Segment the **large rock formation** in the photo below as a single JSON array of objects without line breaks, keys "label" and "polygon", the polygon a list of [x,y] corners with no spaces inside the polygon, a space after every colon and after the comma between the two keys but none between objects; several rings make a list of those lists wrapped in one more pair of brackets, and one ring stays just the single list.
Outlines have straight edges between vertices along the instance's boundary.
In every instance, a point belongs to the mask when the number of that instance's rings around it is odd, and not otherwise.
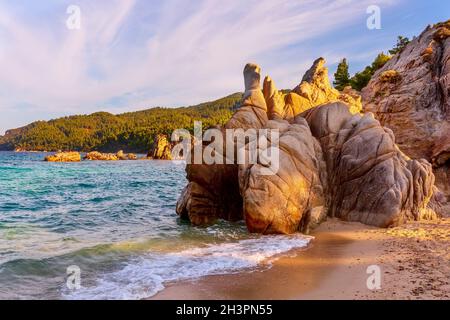
[{"label": "large rock formation", "polygon": [[349,109],[352,114],[360,113],[362,110],[361,98],[359,95],[353,94],[347,91],[340,92],[331,86],[328,74],[328,70],[325,66],[325,60],[322,58],[318,58],[314,63],[312,68],[306,72],[301,82],[294,90],[294,92],[312,102],[312,107],[323,104],[336,101],[341,101],[346,103]]},{"label": "large rock formation", "polygon": [[358,221],[363,223],[380,227],[396,226],[409,220],[434,219],[437,215],[427,207],[433,194],[434,177],[430,164],[425,160],[411,160],[403,154],[395,144],[395,138],[391,130],[381,126],[371,113],[363,115],[351,115],[345,105],[338,103],[321,106],[313,109],[302,114],[309,124],[313,136],[318,139],[323,151],[327,174],[326,191],[328,214],[349,221]]},{"label": "large rock formation", "polygon": [[163,134],[158,134],[156,137],[154,142],[147,156],[148,158],[158,160],[172,160],[172,153],[171,155],[172,146],[170,142],[169,141],[167,136]]},{"label": "large rock formation", "polygon": [[243,207],[244,215],[249,231],[267,234],[274,233],[292,233],[298,231],[307,232],[313,208],[323,207],[325,203],[323,186],[326,181],[325,176],[326,172],[323,157],[319,143],[312,135],[308,125],[304,118],[299,117],[291,124],[284,120],[271,120],[265,126],[270,129],[278,129],[280,133],[280,138],[278,143],[280,152],[278,170],[270,175],[261,175],[260,171],[265,168],[264,164],[249,164],[240,166],[240,188],[243,199]]},{"label": "large rock formation", "polygon": [[[243,219],[242,211],[242,198],[239,192],[238,172],[238,168],[234,158],[227,162],[226,155],[220,155],[222,159],[223,164],[211,164],[213,165],[188,163],[186,167],[187,177],[189,181],[187,186],[184,190],[177,204],[177,213],[181,216],[189,219],[195,225],[211,223],[220,218],[234,221]],[[245,93],[240,107],[225,126],[228,129],[243,128],[241,129],[263,128],[268,120],[266,103],[260,88],[260,69],[257,65],[249,64],[244,68],[245,88]],[[229,162],[233,164],[226,164]]]},{"label": "large rock formation", "polygon": [[340,92],[332,87],[328,75],[328,70],[325,66],[325,61],[322,57],[314,62],[312,67],[306,72],[300,84],[295,87],[290,93],[284,94],[277,90],[271,78],[266,76],[263,86],[263,93],[266,100],[270,118],[278,117],[292,122],[295,116],[313,107],[327,103],[339,101],[343,102],[347,104],[351,113],[360,113],[362,110],[361,97],[353,92],[348,91]]},{"label": "large rock formation", "polygon": [[81,157],[80,153],[76,152],[59,152],[55,154],[45,157],[44,161],[51,162],[79,162],[81,161]]},{"label": "large rock formation", "polygon": [[[273,141],[266,148],[276,147],[279,152],[279,164],[272,174],[261,174],[262,170],[268,168],[266,163],[236,165],[236,158],[229,159],[226,155],[219,155],[225,164],[187,164],[188,183],[177,204],[177,213],[195,224],[211,223],[218,218],[236,220],[244,218],[250,231],[264,233],[291,233],[297,231],[307,231],[311,224],[319,222],[326,215],[336,216],[349,221],[358,221],[372,225],[383,227],[398,225],[408,220],[416,220],[436,217],[434,211],[427,207],[433,193],[434,177],[429,163],[424,160],[410,160],[398,148],[391,130],[382,127],[372,114],[361,115],[359,98],[353,94],[342,94],[331,88],[322,59],[318,59],[305,75],[301,84],[286,96],[279,92],[270,78],[266,77],[262,91],[260,87],[260,68],[252,64],[247,65],[244,70],[245,92],[242,105],[226,125],[225,129],[278,129],[280,134],[279,140]],[[341,101],[354,102],[350,106]]]},{"label": "large rock formation", "polygon": [[450,21],[428,27],[420,36],[416,38],[377,72],[362,93],[364,108],[364,112],[372,112],[382,125],[391,129],[395,135],[397,143],[402,151],[411,158],[418,159],[423,158],[432,162],[436,179],[436,184],[447,196],[450,202],[450,56]]},{"label": "large rock formation", "polygon": [[[301,83],[290,94],[284,94],[277,90],[272,80],[267,76],[264,81],[264,90],[261,91],[260,78],[260,67],[254,64],[247,64],[244,70],[245,92],[241,105],[223,129],[257,129],[264,128],[269,119],[281,118],[292,122],[296,114],[323,103],[335,101],[348,101],[352,103],[349,108],[353,112],[359,112],[361,108],[361,97],[352,97],[346,94],[341,94],[331,87],[328,77],[328,71],[324,64],[325,60],[321,58],[314,62],[313,66],[308,70]],[[243,218],[242,196],[239,192],[238,169],[235,158],[226,160],[224,155],[220,155],[224,158],[223,163],[234,163],[232,164],[188,164],[186,168],[188,185],[184,190],[177,204],[177,213],[181,216],[190,219],[192,223],[197,224],[211,223],[218,218],[230,220],[238,220]]]}]

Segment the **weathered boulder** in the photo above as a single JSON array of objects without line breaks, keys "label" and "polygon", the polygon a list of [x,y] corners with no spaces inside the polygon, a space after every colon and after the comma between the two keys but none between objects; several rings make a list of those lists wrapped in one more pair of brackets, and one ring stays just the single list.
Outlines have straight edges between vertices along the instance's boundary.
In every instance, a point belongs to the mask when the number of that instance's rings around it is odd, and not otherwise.
[{"label": "weathered boulder", "polygon": [[117,154],[109,153],[101,153],[97,151],[94,151],[87,153],[84,158],[85,160],[96,161],[117,161],[120,159],[119,158]]},{"label": "weathered boulder", "polygon": [[121,150],[117,152],[116,155],[119,161],[120,160],[128,160],[128,159],[127,155],[122,151],[124,150]]},{"label": "weathered boulder", "polygon": [[327,174],[327,182],[326,194],[328,214],[349,221],[358,221],[363,223],[380,227],[396,226],[410,220],[432,219],[436,217],[435,213],[427,207],[433,194],[434,177],[430,163],[423,159],[419,160],[411,160],[401,152],[395,143],[395,139],[391,130],[383,127],[370,113],[363,115],[351,115],[346,106],[340,103],[334,103],[309,110],[301,115],[308,121],[313,136],[319,140],[323,151]]},{"label": "weathered boulder", "polygon": [[[187,177],[189,182],[187,186],[183,191],[177,203],[177,213],[182,217],[187,218],[195,225],[209,224],[220,218],[228,220],[239,220],[243,218],[242,202],[242,198],[239,192],[238,171],[239,169],[233,158],[231,164],[227,164],[226,155],[221,155],[223,164],[200,164],[188,163],[186,167]],[[226,129],[235,129],[240,128],[244,129],[259,128],[263,128],[268,120],[267,115],[267,107],[260,86],[260,69],[257,65],[251,64],[247,64],[244,70],[245,92],[241,106],[235,113],[225,126]]]},{"label": "weathered boulder", "polygon": [[272,129],[278,129],[280,133],[280,138],[278,143],[280,152],[278,170],[270,175],[261,175],[260,170],[266,167],[259,163],[254,165],[248,164],[240,167],[240,187],[243,200],[244,217],[249,231],[267,234],[278,233],[288,234],[298,231],[307,232],[314,208],[321,207],[321,211],[326,214],[323,208],[325,203],[324,198],[323,182],[326,182],[326,170],[319,142],[312,136],[307,122],[302,118],[297,118],[292,125],[283,120],[270,120],[265,127]]},{"label": "weathered boulder", "polygon": [[362,110],[361,97],[354,91],[348,88],[344,91],[340,92],[332,87],[328,75],[328,70],[325,66],[325,61],[322,57],[315,61],[313,65],[305,74],[300,84],[295,87],[290,93],[284,94],[276,89],[275,85],[270,77],[265,78],[263,86],[263,91],[269,113],[269,118],[273,119],[274,117],[284,119],[292,122],[295,116],[313,107],[327,103],[340,101],[346,103],[351,113],[360,113]]},{"label": "weathered boulder", "polygon": [[239,109],[234,114],[225,126],[226,129],[235,129],[239,128],[246,129],[256,129],[263,128],[268,120],[266,101],[260,86],[260,67],[254,64],[247,64],[244,69],[245,92]]},{"label": "weathered boulder", "polygon": [[50,162],[79,162],[81,161],[81,157],[80,153],[76,152],[59,152],[55,154],[45,157],[45,161]]},{"label": "weathered boulder", "polygon": [[154,142],[147,156],[149,158],[157,160],[172,160],[172,155],[171,153],[172,149],[172,145],[168,139],[167,135],[162,134],[158,134],[156,137]]},{"label": "weathered boulder", "polygon": [[[244,69],[245,92],[241,105],[223,129],[257,129],[264,128],[269,119],[283,119],[292,122],[297,114],[322,103],[348,99],[352,105],[351,112],[359,112],[361,108],[361,98],[355,94],[351,95],[344,93],[340,93],[331,87],[328,77],[327,70],[324,66],[325,61],[321,58],[317,60],[302,80],[302,84],[298,86],[304,89],[297,89],[303,96],[293,92],[285,94],[277,90],[275,85],[269,77],[265,78],[262,91],[260,81],[260,67],[254,64],[247,64]],[[187,164],[186,170],[189,183],[183,192],[177,204],[177,213],[183,217],[189,218],[193,224],[199,224],[210,223],[219,218],[238,220],[243,218],[242,198],[238,189],[239,184],[237,175],[238,169],[235,159],[230,159],[232,164],[223,165]],[[316,94],[308,95],[303,93],[308,89],[312,92],[321,90],[320,99]],[[227,163],[224,155],[224,159],[223,163]]]},{"label": "weathered boulder", "polygon": [[252,63],[244,68],[245,90],[242,106],[225,126],[226,129],[277,129],[280,133],[280,140],[272,141],[265,147],[279,149],[279,164],[272,174],[261,174],[262,170],[267,168],[267,163],[237,164],[235,158],[229,159],[224,155],[219,155],[225,164],[187,164],[188,183],[177,204],[177,213],[197,225],[212,222],[218,218],[232,220],[245,219],[249,231],[264,233],[292,233],[296,231],[307,232],[311,226],[318,223],[328,215],[381,227],[395,226],[408,220],[431,219],[437,215],[429,205],[434,193],[434,176],[427,160],[411,160],[397,148],[392,131],[382,127],[372,114],[361,115],[357,106],[353,108],[340,101],[358,101],[358,95],[347,88],[345,94],[331,89],[322,59],[318,59],[306,74],[301,84],[288,96],[277,90],[272,80],[267,76],[261,91],[260,86],[260,68]]},{"label": "weathered boulder", "polygon": [[396,226],[410,220],[433,219],[437,215],[428,205],[433,194],[434,176],[429,163],[425,160],[410,160],[397,148],[392,132],[388,129],[382,127],[372,114],[360,115],[352,115],[347,106],[342,103],[332,103],[313,108],[296,117],[294,123],[290,124],[284,120],[269,121],[265,127],[272,129],[277,128],[281,134],[279,142],[279,170],[272,175],[261,175],[259,171],[263,166],[259,164],[241,166],[240,175],[240,185],[243,202],[244,215],[248,228],[252,232],[269,233],[292,233],[297,231],[307,232],[311,221],[311,216],[314,210],[349,221],[356,221],[380,227]]},{"label": "weathered boulder", "polygon": [[396,142],[401,150],[410,157],[416,159],[424,158],[433,164],[437,185],[447,196],[450,201],[450,105],[450,19],[449,21],[430,26],[418,37],[414,39],[398,54],[393,57],[384,67],[377,71],[367,87],[362,90],[362,95],[365,112],[372,112],[382,125],[392,130],[396,138]]},{"label": "weathered boulder", "polygon": [[130,160],[137,160],[137,156],[135,154],[131,153],[127,154],[122,151],[124,150],[121,150],[116,153],[102,153],[97,151],[93,151],[86,154],[84,158],[85,160],[96,161],[119,161],[119,160],[123,161]]},{"label": "weathered boulder", "polygon": [[128,160],[137,160],[138,158],[136,154],[132,153],[130,153],[126,154],[127,161]]},{"label": "weathered boulder", "polygon": [[121,150],[117,152],[116,155],[119,161],[120,160],[137,160],[137,156],[136,155],[132,153],[127,153],[129,154],[124,153],[123,150]]}]

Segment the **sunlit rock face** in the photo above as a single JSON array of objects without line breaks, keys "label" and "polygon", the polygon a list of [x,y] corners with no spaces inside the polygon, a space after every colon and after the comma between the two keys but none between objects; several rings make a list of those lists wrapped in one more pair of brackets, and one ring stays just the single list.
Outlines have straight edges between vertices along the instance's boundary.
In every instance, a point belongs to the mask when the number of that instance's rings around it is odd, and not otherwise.
[{"label": "sunlit rock face", "polygon": [[228,129],[234,129],[238,128],[247,129],[251,128],[256,129],[263,128],[268,120],[267,109],[267,105],[260,87],[260,67],[254,64],[247,64],[244,70],[245,92],[239,109],[235,113],[225,126]]},{"label": "sunlit rock face", "polygon": [[167,136],[163,134],[158,134],[160,135],[157,135],[153,144],[147,156],[149,158],[157,160],[172,160],[172,154],[171,152],[172,146]]},{"label": "sunlit rock face", "polygon": [[273,175],[259,175],[260,165],[241,166],[240,175],[240,187],[243,198],[244,216],[249,230],[253,232],[270,233],[291,233],[297,231],[307,231],[314,209],[321,208],[322,214],[338,217],[347,221],[357,221],[370,225],[381,227],[396,226],[410,220],[433,219],[437,217],[434,211],[428,208],[433,192],[434,177],[430,164],[424,160],[411,160],[402,153],[395,144],[395,139],[391,130],[382,127],[372,114],[360,115],[352,115],[347,106],[342,103],[332,103],[313,108],[300,115],[290,124],[283,120],[269,121],[267,127],[280,129],[280,169]]},{"label": "sunlit rock face", "polygon": [[349,221],[358,221],[363,223],[380,227],[396,226],[410,220],[415,220],[435,218],[435,213],[427,207],[433,194],[434,177],[430,164],[425,160],[411,160],[403,154],[395,144],[395,138],[391,130],[382,127],[378,121],[374,119],[373,114],[357,115],[352,115],[346,106],[340,103],[335,103],[318,107],[310,110],[300,116],[306,119],[310,126],[312,135],[318,139],[323,151],[327,174],[327,191],[326,195],[328,214]]},{"label": "sunlit rock face", "polygon": [[[380,70],[376,73],[366,88],[362,90],[363,103],[365,112],[372,112],[382,125],[391,129],[395,135],[396,142],[402,151],[410,157],[416,159],[424,158],[432,163],[436,177],[436,184],[446,195],[450,201],[450,53],[450,19],[449,21],[428,27],[421,35],[413,40],[403,51],[396,55]],[[395,72],[396,77],[392,77]]]},{"label": "sunlit rock face", "polygon": [[58,152],[58,153],[45,157],[44,161],[51,162],[79,162],[81,161],[81,157],[80,153],[76,152]]},{"label": "sunlit rock face", "polygon": [[267,123],[266,127],[279,130],[280,136],[278,145],[280,149],[278,170],[270,175],[262,175],[260,170],[266,167],[260,164],[240,166],[239,178],[241,194],[243,198],[243,207],[245,220],[249,231],[267,234],[280,233],[288,234],[298,231],[307,232],[314,208],[323,207],[325,203],[323,186],[326,181],[326,169],[319,143],[312,135],[307,122],[302,118],[298,118],[292,123],[282,120],[272,120]]},{"label": "sunlit rock face", "polygon": [[273,80],[269,77],[265,78],[263,86],[263,92],[269,112],[270,119],[277,118],[281,118],[291,122],[293,121],[295,116],[313,107],[327,103],[340,101],[346,103],[351,113],[360,113],[362,110],[361,97],[355,93],[351,92],[340,92],[332,87],[328,75],[328,70],[325,66],[325,61],[322,57],[315,61],[313,65],[304,75],[301,82],[289,94],[284,94],[277,90]]},{"label": "sunlit rock face", "polygon": [[[177,213],[181,216],[187,218],[195,225],[209,224],[214,222],[218,218],[235,221],[243,219],[242,198],[239,192],[238,175],[238,166],[233,158],[232,164],[227,164],[226,155],[221,155],[223,164],[187,164],[186,168],[188,183],[177,203]],[[247,64],[244,70],[245,92],[241,106],[235,113],[225,126],[226,129],[235,129],[240,128],[244,129],[259,128],[263,128],[268,120],[266,103],[260,87],[260,67],[253,64]]]},{"label": "sunlit rock face", "polygon": [[231,160],[232,164],[224,165],[187,165],[188,186],[184,190],[177,204],[177,213],[197,225],[211,223],[219,218],[230,220],[244,219],[250,232],[269,234],[280,233],[306,232],[328,215],[381,227],[395,226],[409,220],[435,218],[436,214],[428,206],[433,193],[434,176],[429,163],[424,160],[417,161],[408,159],[397,147],[391,130],[382,127],[372,114],[362,115],[360,98],[353,92],[341,93],[331,87],[323,59],[318,59],[304,77],[301,83],[289,94],[284,94],[277,89],[272,79],[266,77],[261,90],[260,83],[260,67],[251,63],[244,68],[245,92],[242,104],[229,122],[225,125],[226,129],[242,128],[247,129],[277,129],[280,135],[276,145],[279,151],[279,164],[272,174],[260,174],[268,165],[260,162],[253,164],[236,164],[236,159],[226,159],[226,155],[220,155],[225,160]]}]

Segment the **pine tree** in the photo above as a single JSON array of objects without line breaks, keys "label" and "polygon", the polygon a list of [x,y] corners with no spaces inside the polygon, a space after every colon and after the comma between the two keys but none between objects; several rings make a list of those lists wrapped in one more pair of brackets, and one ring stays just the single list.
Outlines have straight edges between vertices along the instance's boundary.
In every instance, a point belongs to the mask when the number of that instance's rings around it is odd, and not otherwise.
[{"label": "pine tree", "polygon": [[410,42],[409,38],[401,36],[398,36],[397,43],[393,49],[389,50],[390,55],[394,55],[402,51]]},{"label": "pine tree", "polygon": [[382,68],[392,57],[393,56],[387,55],[383,52],[381,52],[375,59],[371,66],[372,70],[374,73],[378,70]]},{"label": "pine tree", "polygon": [[355,74],[350,80],[351,85],[353,89],[360,91],[368,84],[375,72],[381,68],[390,60],[392,56],[384,54],[382,51],[375,59],[370,66],[368,66],[362,71]]},{"label": "pine tree", "polygon": [[344,58],[339,64],[336,72],[334,75],[335,81],[334,79],[333,85],[334,83],[335,88],[341,91],[347,86],[350,85],[350,81],[349,66],[346,59]]},{"label": "pine tree", "polygon": [[373,74],[373,69],[369,66],[367,66],[364,70],[355,74],[351,79],[351,84],[352,88],[358,91],[361,91],[369,82]]}]

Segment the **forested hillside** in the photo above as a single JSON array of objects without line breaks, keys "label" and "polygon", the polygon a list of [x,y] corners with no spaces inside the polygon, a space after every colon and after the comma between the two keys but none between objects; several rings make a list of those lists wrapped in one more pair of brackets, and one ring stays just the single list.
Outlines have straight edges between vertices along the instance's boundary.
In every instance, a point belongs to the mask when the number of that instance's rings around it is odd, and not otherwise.
[{"label": "forested hillside", "polygon": [[7,131],[5,136],[0,136],[0,150],[10,150],[19,149],[23,150],[46,151],[68,150],[85,151],[96,150],[106,152],[114,152],[120,149],[126,152],[147,152],[153,141],[155,135],[160,133],[169,134],[175,129],[182,128],[192,130],[194,121],[202,121],[204,128],[218,124],[223,124],[231,117],[233,109],[243,96],[240,92],[215,101],[203,103],[195,106],[175,108],[154,108],[146,110],[115,115],[105,112],[99,112],[89,115],[77,115],[46,121],[37,121],[24,127]]}]

